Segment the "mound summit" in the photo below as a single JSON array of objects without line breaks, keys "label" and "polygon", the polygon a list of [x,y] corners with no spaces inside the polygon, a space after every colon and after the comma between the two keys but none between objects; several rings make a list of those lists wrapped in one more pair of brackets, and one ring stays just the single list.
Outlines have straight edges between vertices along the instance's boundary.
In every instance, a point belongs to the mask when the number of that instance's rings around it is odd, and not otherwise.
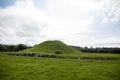
[{"label": "mound summit", "polygon": [[37,45],[36,45],[33,47],[19,52],[27,53],[26,52],[42,53],[55,53],[56,51],[60,51],[62,53],[67,53],[65,54],[70,53],[80,53],[80,51],[78,51],[78,50],[71,47],[60,41],[56,40],[52,41],[46,41]]}]

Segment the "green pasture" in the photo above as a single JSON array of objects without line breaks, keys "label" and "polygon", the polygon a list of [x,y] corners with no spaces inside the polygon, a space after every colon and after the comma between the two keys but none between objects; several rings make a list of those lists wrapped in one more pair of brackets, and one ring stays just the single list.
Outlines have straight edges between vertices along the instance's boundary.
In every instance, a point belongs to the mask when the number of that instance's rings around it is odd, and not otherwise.
[{"label": "green pasture", "polygon": [[[86,60],[68,59],[50,58],[35,57],[23,56],[17,56],[7,55],[6,53],[2,52],[0,54],[0,80],[120,80],[120,60]],[[83,56],[98,56],[99,56],[98,54],[87,54],[87,52],[85,55],[83,54],[79,54]],[[107,54],[104,56],[108,56],[108,55],[116,57],[120,55]],[[105,54],[100,54],[100,57],[101,56]]]}]

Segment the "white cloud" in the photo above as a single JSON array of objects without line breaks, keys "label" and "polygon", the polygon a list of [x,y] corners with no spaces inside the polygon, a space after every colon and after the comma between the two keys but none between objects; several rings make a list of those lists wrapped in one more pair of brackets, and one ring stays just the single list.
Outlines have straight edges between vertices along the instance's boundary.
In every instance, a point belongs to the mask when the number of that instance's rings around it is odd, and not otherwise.
[{"label": "white cloud", "polygon": [[73,19],[71,20],[76,19],[80,19],[86,17],[88,17],[90,14],[94,12],[94,13],[98,13],[95,11],[99,11],[100,10],[102,6],[101,2],[96,2],[93,0],[68,0],[70,1],[66,0],[48,0],[48,1],[46,5],[46,9],[49,14],[50,15],[55,16],[59,16],[65,19]]},{"label": "white cloud", "polygon": [[109,38],[96,40],[92,43],[93,46],[100,47],[120,47],[120,38],[118,37],[107,37]]},{"label": "white cloud", "polygon": [[[35,4],[34,3],[35,0],[17,0],[15,4],[15,5],[4,8],[0,8],[0,43],[11,44],[15,44],[22,43],[30,45],[33,45],[41,42],[47,40],[56,39],[61,40],[69,44],[77,45],[82,46],[87,46],[85,45],[91,46],[93,41],[92,42],[93,38],[89,38],[92,36],[85,35],[87,36],[83,35],[76,36],[77,33],[83,34],[86,33],[86,34],[93,33],[94,31],[92,28],[96,20],[94,15],[100,15],[102,10],[103,10],[104,0],[47,0],[42,8],[37,8]],[[105,23],[109,22],[109,18],[104,14],[106,16],[102,17],[104,18],[103,22]],[[110,12],[109,15],[111,15]]]},{"label": "white cloud", "polygon": [[120,1],[118,0],[105,0],[104,2],[103,15],[103,19],[102,23],[110,23],[108,22],[113,23],[111,22],[116,22],[120,21]]},{"label": "white cloud", "polygon": [[36,37],[39,37],[44,36],[40,34],[41,30],[44,29],[45,25],[46,15],[42,10],[39,10],[36,8],[34,6],[33,0],[29,0],[23,1],[20,0],[16,1],[16,2],[14,6],[12,6],[5,8],[1,8],[0,11],[0,35],[1,33],[0,37],[2,38],[0,42],[2,43],[13,44],[24,43],[24,44],[28,42],[27,40],[29,39],[33,39],[34,42],[38,40],[37,39]]}]

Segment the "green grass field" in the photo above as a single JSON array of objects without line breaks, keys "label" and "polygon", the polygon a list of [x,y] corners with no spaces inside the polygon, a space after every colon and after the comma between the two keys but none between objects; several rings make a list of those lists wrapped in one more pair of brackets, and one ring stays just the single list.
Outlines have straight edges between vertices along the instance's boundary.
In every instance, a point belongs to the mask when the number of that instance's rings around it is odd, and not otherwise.
[{"label": "green grass field", "polygon": [[[120,60],[83,60],[71,59],[67,59],[49,58],[34,57],[30,57],[24,56],[26,57],[20,56],[14,56],[8,55],[5,53],[1,52],[0,55],[0,80],[120,80]],[[109,56],[112,56],[114,54],[109,54]],[[84,54],[87,55],[87,54],[88,53]],[[91,54],[92,56],[94,55],[92,54]],[[95,53],[94,57],[96,55]],[[117,54],[116,57],[118,56]],[[90,54],[89,55],[90,57]],[[115,54],[114,55],[115,57]]]}]

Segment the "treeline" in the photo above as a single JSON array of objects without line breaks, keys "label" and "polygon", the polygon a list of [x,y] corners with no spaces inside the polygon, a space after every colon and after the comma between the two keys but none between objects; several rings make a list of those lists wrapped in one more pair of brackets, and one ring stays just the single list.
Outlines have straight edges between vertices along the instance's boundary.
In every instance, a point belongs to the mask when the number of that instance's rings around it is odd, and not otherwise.
[{"label": "treeline", "polygon": [[111,48],[104,47],[100,47],[92,48],[94,47],[87,48],[89,47],[84,47],[72,46],[72,47],[77,49],[83,52],[96,53],[113,53],[120,54],[120,48]]},{"label": "treeline", "polygon": [[9,52],[13,52],[20,51],[26,49],[31,47],[29,47],[23,44],[13,45],[6,45],[0,44],[0,51],[4,51],[7,52],[5,51]]}]

